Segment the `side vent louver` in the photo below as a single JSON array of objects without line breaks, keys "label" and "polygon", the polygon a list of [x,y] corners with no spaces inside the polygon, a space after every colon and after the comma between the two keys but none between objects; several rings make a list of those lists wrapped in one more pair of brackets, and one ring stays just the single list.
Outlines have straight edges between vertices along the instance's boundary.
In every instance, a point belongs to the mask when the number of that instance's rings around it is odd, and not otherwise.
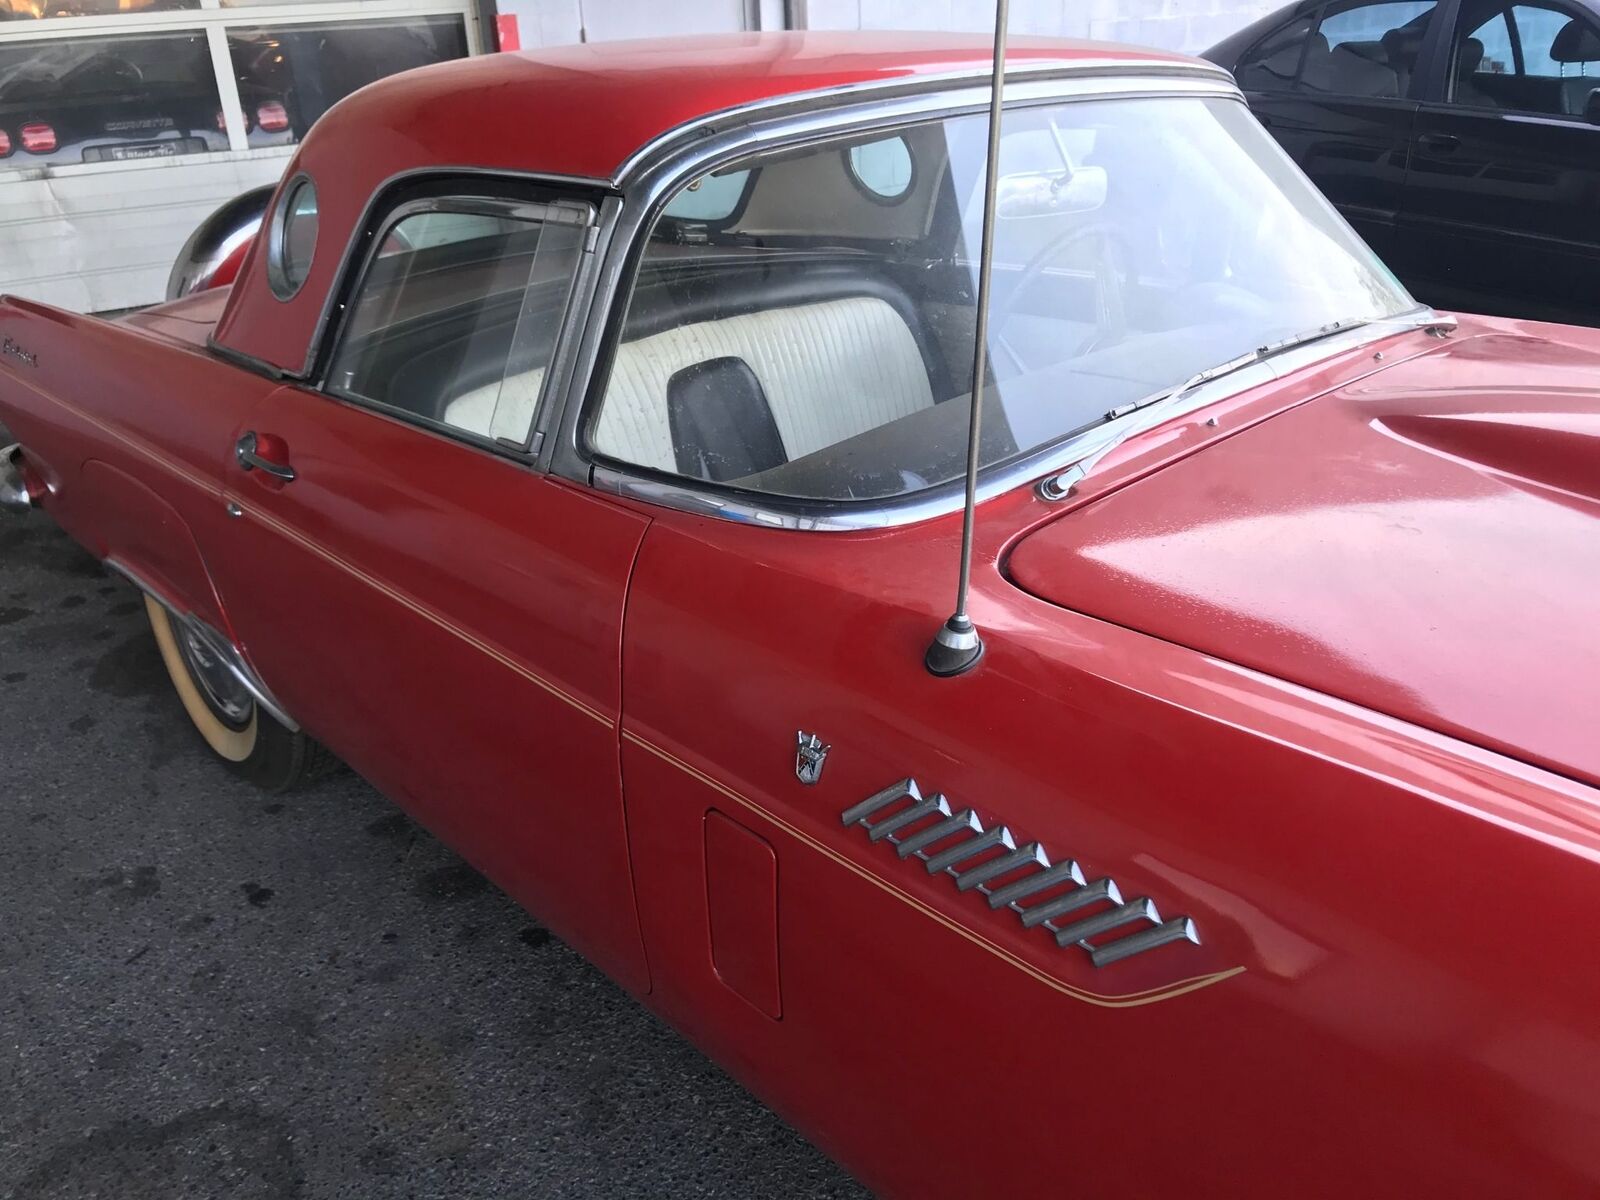
[{"label": "side vent louver", "polygon": [[[1114,880],[1106,877],[1087,880],[1075,860],[1054,861],[1036,841],[1018,847],[1006,826],[986,827],[970,807],[953,812],[943,794],[924,799],[914,779],[906,779],[843,811],[842,824],[862,826],[873,843],[888,841],[901,859],[917,857],[931,874],[948,873],[959,892],[978,891],[995,910],[1006,906],[1017,913],[1024,929],[1045,928],[1062,948],[1076,945],[1086,952],[1094,966],[1101,967],[1171,942],[1200,942],[1194,921],[1185,915],[1163,921],[1151,899],[1142,897],[1126,902]],[[1115,934],[1098,943],[1090,940],[1108,934]]]}]

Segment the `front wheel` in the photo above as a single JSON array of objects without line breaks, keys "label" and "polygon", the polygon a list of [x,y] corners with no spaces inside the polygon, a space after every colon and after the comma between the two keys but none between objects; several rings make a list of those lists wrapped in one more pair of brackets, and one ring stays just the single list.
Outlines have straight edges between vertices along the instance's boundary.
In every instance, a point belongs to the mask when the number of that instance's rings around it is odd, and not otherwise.
[{"label": "front wheel", "polygon": [[147,614],[168,673],[192,723],[210,748],[235,774],[269,791],[286,791],[321,774],[334,761],[326,750],[303,733],[289,730],[260,707],[252,695],[201,639],[175,622],[165,607],[146,595]]}]

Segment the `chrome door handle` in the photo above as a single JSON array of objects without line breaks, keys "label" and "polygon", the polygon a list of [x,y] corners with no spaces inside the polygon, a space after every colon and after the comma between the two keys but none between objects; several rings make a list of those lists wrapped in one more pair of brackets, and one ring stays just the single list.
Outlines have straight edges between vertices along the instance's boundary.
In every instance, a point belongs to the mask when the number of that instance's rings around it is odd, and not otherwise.
[{"label": "chrome door handle", "polygon": [[1417,141],[1420,146],[1438,153],[1451,153],[1461,145],[1459,137],[1450,134],[1438,133],[1426,133],[1419,135]]},{"label": "chrome door handle", "polygon": [[292,482],[297,476],[296,471],[289,465],[271,461],[260,456],[257,452],[258,436],[254,431],[248,431],[238,439],[235,449],[237,461],[243,470],[248,471],[258,469],[284,482]]}]

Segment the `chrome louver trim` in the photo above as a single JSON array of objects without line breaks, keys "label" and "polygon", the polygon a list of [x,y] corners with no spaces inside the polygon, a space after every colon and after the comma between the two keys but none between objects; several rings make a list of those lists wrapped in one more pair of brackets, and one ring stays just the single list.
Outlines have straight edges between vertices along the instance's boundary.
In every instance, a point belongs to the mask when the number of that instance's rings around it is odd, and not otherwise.
[{"label": "chrome louver trim", "polygon": [[[1024,929],[1045,928],[1062,948],[1077,945],[1097,968],[1172,942],[1201,943],[1194,921],[1185,915],[1163,921],[1153,901],[1146,897],[1125,901],[1115,881],[1105,876],[1088,881],[1075,860],[1053,861],[1037,841],[1019,847],[1005,825],[987,828],[970,807],[954,812],[943,794],[924,799],[915,780],[908,777],[842,812],[842,824],[862,826],[872,843],[887,841],[901,859],[917,857],[930,873],[951,875],[959,892],[977,890],[994,910],[1006,906],[1017,914]],[[1089,940],[1138,922],[1145,927],[1121,933],[1097,945]],[[1023,900],[1068,885],[1070,889],[1025,906]],[[992,851],[999,851],[963,871],[957,866]],[[1080,911],[1095,905],[1104,905],[1084,916]],[[1029,872],[1017,879],[1008,878],[1023,870]],[[991,887],[991,882],[1005,879],[1003,886]]]}]

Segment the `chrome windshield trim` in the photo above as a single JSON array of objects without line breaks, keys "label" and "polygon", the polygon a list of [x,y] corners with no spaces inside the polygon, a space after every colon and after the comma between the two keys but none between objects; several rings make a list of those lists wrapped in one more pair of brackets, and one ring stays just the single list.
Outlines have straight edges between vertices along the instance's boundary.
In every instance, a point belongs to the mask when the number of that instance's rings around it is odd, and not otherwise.
[{"label": "chrome windshield trim", "polygon": [[[987,111],[989,96],[978,76],[961,76],[967,87],[929,91],[927,78],[909,81],[923,90],[886,95],[877,87],[808,94],[813,105],[748,122],[753,105],[736,110],[744,122],[725,128],[697,122],[656,140],[639,153],[628,177],[620,210],[605,215],[598,235],[603,261],[564,395],[547,395],[546,406],[560,405],[541,447],[541,461],[552,474],[595,486],[625,473],[609,471],[579,447],[579,429],[595,387],[604,381],[612,336],[624,315],[636,257],[655,215],[679,186],[726,163],[758,151],[780,149],[828,137]],[[1007,109],[1064,101],[1181,96],[1227,98],[1243,104],[1243,95],[1226,72],[1200,64],[1176,63],[1163,70],[1137,70],[1124,63],[1118,69],[1058,71],[1045,78],[1026,78],[1007,85]],[[874,527],[853,520],[840,528]],[[835,528],[827,522],[806,528]]]},{"label": "chrome windshield trim", "polygon": [[[593,485],[600,490],[679,511],[774,529],[820,532],[848,532],[892,528],[960,512],[963,502],[962,478],[910,496],[878,502],[815,501],[793,498],[752,496],[600,463],[593,470]],[[1165,415],[1162,426],[1210,405],[1311,366],[1327,358],[1410,330],[1449,326],[1452,319],[1424,306],[1393,317],[1382,318],[1255,363],[1198,387]],[[1088,428],[1062,442],[980,476],[976,495],[979,503],[1060,472],[1102,448],[1140,415],[1137,409],[1116,420]]]},{"label": "chrome windshield trim", "polygon": [[[662,132],[626,158],[611,177],[618,189],[684,144],[692,144],[731,122],[743,123],[837,106],[842,101],[882,101],[897,95],[948,95],[951,91],[988,83],[992,67],[978,62],[969,68],[862,82],[770,96],[699,116]],[[1205,60],[1125,60],[1106,57],[1069,61],[1021,62],[1006,66],[1008,106],[1016,97],[1017,84],[1079,80],[1173,78],[1210,81],[1236,92],[1237,88],[1230,72]]]},{"label": "chrome windshield trim", "polygon": [[[604,259],[564,395],[548,394],[544,407],[555,408],[540,459],[551,473],[609,493],[684,512],[773,529],[838,532],[892,528],[948,515],[963,505],[963,481],[959,478],[909,496],[872,501],[811,500],[744,493],[593,457],[579,445],[581,422],[609,368],[605,359],[624,314],[638,250],[657,212],[681,184],[747,155],[829,137],[985,111],[990,98],[978,75],[962,75],[962,87],[928,92],[926,78],[908,81],[924,90],[886,94],[882,87],[836,89],[804,95],[811,103],[794,110],[785,96],[783,111],[743,124],[719,127],[730,113],[713,114],[663,135],[631,158],[616,178],[627,183],[622,205],[601,222],[600,243]],[[1114,64],[1109,61],[1070,70],[1053,63],[1007,86],[1006,109],[1058,102],[1179,96],[1225,98],[1243,104],[1244,96],[1227,72],[1201,64]],[[1393,335],[1398,319],[1420,326],[1440,319],[1431,309],[1417,309],[1294,349],[1201,386],[1171,411],[1170,420],[1347,349]],[[1132,414],[1115,422],[1092,427],[979,476],[978,503],[1060,471],[1096,450]],[[774,101],[731,110],[743,119],[773,107]]]}]

